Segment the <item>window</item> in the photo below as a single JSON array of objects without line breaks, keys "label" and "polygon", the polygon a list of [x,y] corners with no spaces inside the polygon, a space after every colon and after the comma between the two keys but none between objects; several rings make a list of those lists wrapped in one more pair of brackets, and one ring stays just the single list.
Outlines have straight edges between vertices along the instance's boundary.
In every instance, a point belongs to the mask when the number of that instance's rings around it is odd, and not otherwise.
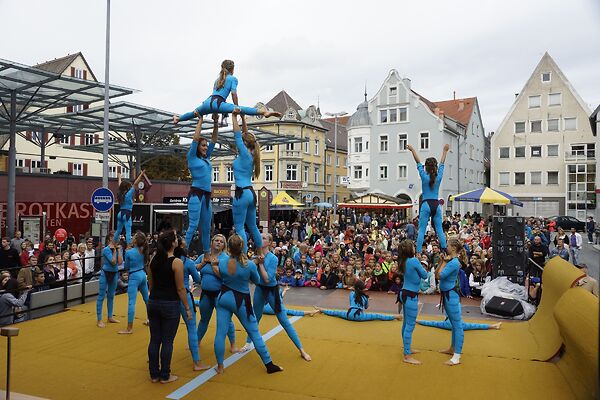
[{"label": "window", "polygon": [[515,122],[515,127],[514,125],[515,133],[525,133],[525,122]]},{"label": "window", "polygon": [[309,154],[310,152],[310,142],[306,141],[308,142],[304,142],[304,153]]},{"label": "window", "polygon": [[71,144],[70,143],[70,136],[66,135],[61,135],[60,134],[59,139],[60,144],[67,145]]},{"label": "window", "polygon": [[339,164],[340,157],[338,156],[336,156],[335,165],[337,167],[339,167],[340,163]]},{"label": "window", "polygon": [[315,166],[314,169],[314,183],[317,184],[319,183],[320,168]]},{"label": "window", "polygon": [[387,152],[388,150],[388,135],[381,135],[379,138],[379,151],[382,152]]},{"label": "window", "polygon": [[43,168],[40,160],[31,160],[31,168]]},{"label": "window", "polygon": [[541,81],[546,83],[551,81],[551,73],[549,72],[545,72],[541,74]]},{"label": "window", "polygon": [[83,109],[83,104],[78,104],[73,106],[73,112],[78,112],[83,110],[84,108]]},{"label": "window", "polygon": [[407,107],[401,107],[398,109],[399,115],[399,122],[405,122],[408,120],[407,115],[408,115],[408,111]]},{"label": "window", "polygon": [[519,147],[515,147],[515,157],[518,158],[524,158],[525,156],[525,146],[517,146]]},{"label": "window", "polygon": [[548,127],[548,131],[553,132],[558,132],[559,130],[559,119],[548,119],[547,121]]},{"label": "window", "polygon": [[548,171],[547,174],[547,184],[550,185],[558,185],[559,181],[559,172],[557,171]]},{"label": "window", "polygon": [[499,185],[510,185],[510,174],[507,172],[500,172],[499,175]]},{"label": "window", "polygon": [[121,174],[123,179],[129,179],[130,177],[130,172],[128,167],[122,167]]},{"label": "window", "polygon": [[309,181],[309,173],[310,167],[305,165],[304,167],[303,165],[303,181],[308,183]]},{"label": "window", "polygon": [[273,152],[273,145],[265,145],[264,148],[264,152]]},{"label": "window", "polygon": [[394,123],[397,122],[397,109],[390,109],[389,112],[389,121],[390,123]]},{"label": "window", "polygon": [[73,76],[76,78],[80,79],[84,79],[84,74],[82,69],[74,68],[74,72]]},{"label": "window", "polygon": [[109,178],[117,178],[117,167],[115,166],[109,165]]},{"label": "window", "polygon": [[386,165],[380,165],[379,168],[379,179],[382,180],[387,180],[388,178],[388,166]]},{"label": "window", "polygon": [[405,165],[398,165],[398,179],[403,179],[401,180],[407,179],[407,166]]},{"label": "window", "polygon": [[329,153],[326,157],[326,163],[327,165],[331,165],[332,158],[330,154]]},{"label": "window", "polygon": [[295,149],[295,143],[286,143],[286,151],[294,151]]},{"label": "window", "polygon": [[[79,163],[74,163],[73,166],[73,170],[72,174],[75,176],[83,176],[83,164]],[[110,167],[109,165],[109,169],[110,171]]]},{"label": "window", "polygon": [[319,150],[320,142],[317,138],[317,140],[315,140],[315,151],[314,155],[319,155]]},{"label": "window", "polygon": [[541,157],[542,155],[542,146],[531,146],[531,155],[529,155],[533,158],[534,157]]},{"label": "window", "polygon": [[528,102],[529,108],[537,108],[541,107],[541,96],[539,95],[535,95],[537,96],[529,96],[528,98]]},{"label": "window", "polygon": [[388,113],[388,110],[380,110],[380,123],[387,123],[388,121],[387,117]]},{"label": "window", "polygon": [[539,185],[542,183],[541,180],[541,172],[537,171],[533,172],[530,172],[530,180],[531,178],[530,184],[535,185]]},{"label": "window", "polygon": [[398,138],[398,149],[399,151],[403,151],[406,150],[407,142],[407,134],[405,133],[399,133]]},{"label": "window", "polygon": [[85,146],[86,145],[92,145],[94,142],[94,134],[85,134],[84,139]]},{"label": "window", "polygon": [[361,153],[363,149],[363,147],[362,138],[360,137],[354,139],[354,152],[359,153]]},{"label": "window", "polygon": [[573,131],[577,129],[577,119],[575,118],[564,118],[564,130],[567,131]]},{"label": "window", "polygon": [[213,166],[212,169],[212,178],[213,182],[219,182],[220,176],[219,178],[220,173],[220,169],[219,166]]},{"label": "window", "polygon": [[366,178],[369,177],[369,168],[366,168],[365,171],[365,176]]},{"label": "window", "polygon": [[469,155],[470,159],[474,160],[475,149],[473,144],[470,144],[469,149]]},{"label": "window", "polygon": [[393,97],[397,96],[397,87],[394,86],[389,88],[389,96],[390,98]]},{"label": "window", "polygon": [[543,131],[542,130],[542,121],[540,120],[536,120],[534,121],[530,121],[530,132],[534,133]]},{"label": "window", "polygon": [[297,181],[297,165],[295,164],[287,164],[286,169],[286,180],[289,181]]},{"label": "window", "polygon": [[33,131],[31,132],[32,136],[32,140],[36,142],[41,143],[43,136],[42,132],[40,131]]},{"label": "window", "polygon": [[226,168],[227,178],[227,182],[234,182],[233,169],[231,165],[227,165]]},{"label": "window", "polygon": [[523,172],[516,172],[514,173],[515,179],[515,185],[525,185],[525,173]]},{"label": "window", "polygon": [[548,145],[547,148],[547,156],[550,157],[556,157],[558,156],[559,146],[557,145]]},{"label": "window", "polygon": [[499,157],[502,159],[506,159],[510,157],[510,148],[508,147],[501,147],[499,150]]},{"label": "window", "polygon": [[272,182],[273,180],[273,165],[269,164],[265,164],[264,169],[265,182]]},{"label": "window", "polygon": [[331,174],[327,174],[326,177],[326,184],[329,185],[331,184],[332,176]]},{"label": "window", "polygon": [[550,93],[548,96],[548,105],[550,106],[554,106],[561,105],[561,93]]},{"label": "window", "polygon": [[19,168],[23,168],[25,165],[25,160],[23,159],[16,159],[15,162],[16,167]]},{"label": "window", "polygon": [[420,135],[420,150],[428,150],[429,148],[429,132],[421,132]]},{"label": "window", "polygon": [[289,110],[286,114],[286,119],[295,119],[296,114],[294,110]]},{"label": "window", "polygon": [[354,179],[362,179],[363,175],[362,170],[362,166],[355,166],[354,169]]}]

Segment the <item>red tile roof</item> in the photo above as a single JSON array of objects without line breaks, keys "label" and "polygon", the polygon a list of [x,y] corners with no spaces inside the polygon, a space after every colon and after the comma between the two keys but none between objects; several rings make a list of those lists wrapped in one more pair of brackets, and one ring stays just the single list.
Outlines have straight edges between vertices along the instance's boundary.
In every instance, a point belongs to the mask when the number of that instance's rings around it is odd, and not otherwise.
[{"label": "red tile roof", "polygon": [[468,125],[471,117],[476,100],[476,97],[469,98],[459,99],[443,101],[438,101],[434,103],[436,107],[443,111],[445,115],[459,122],[464,125]]},{"label": "red tile roof", "polygon": [[[338,124],[345,126],[347,126],[348,122],[351,117],[351,115],[345,115],[347,116],[338,117]],[[333,117],[329,117],[327,118],[323,118],[322,120],[332,123],[335,123],[335,118]]]}]

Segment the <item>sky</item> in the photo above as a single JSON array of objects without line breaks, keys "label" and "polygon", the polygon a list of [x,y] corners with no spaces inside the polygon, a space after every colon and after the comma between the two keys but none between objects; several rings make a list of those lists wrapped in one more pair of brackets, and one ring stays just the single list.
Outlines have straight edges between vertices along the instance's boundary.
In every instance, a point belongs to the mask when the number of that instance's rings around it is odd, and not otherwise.
[{"label": "sky", "polygon": [[[287,1],[265,0],[258,2],[243,1],[139,0],[111,1],[110,82],[142,91],[128,97],[128,101],[179,113],[192,110],[209,95],[223,59],[235,60],[240,104],[249,105],[267,101],[283,89],[304,108],[319,103],[322,112],[353,112],[362,100],[365,84],[369,98],[377,92],[391,68],[410,79],[414,90],[433,101],[464,97],[478,96],[485,131],[495,131],[544,53],[549,52],[592,111],[600,102],[600,2],[596,0],[479,0],[410,2],[404,1]],[[81,51],[99,80],[105,79],[106,0],[0,0],[0,13],[4,35],[0,49],[0,58],[31,65]]]}]

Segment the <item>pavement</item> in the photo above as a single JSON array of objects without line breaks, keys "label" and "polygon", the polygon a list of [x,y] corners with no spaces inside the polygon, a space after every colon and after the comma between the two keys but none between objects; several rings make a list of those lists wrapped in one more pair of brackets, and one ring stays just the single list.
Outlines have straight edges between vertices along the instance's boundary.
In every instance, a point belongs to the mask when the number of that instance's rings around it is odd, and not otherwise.
[{"label": "pavement", "polygon": [[584,237],[584,242],[578,258],[578,263],[585,263],[588,267],[589,275],[597,280],[600,280],[600,245],[588,244]]}]

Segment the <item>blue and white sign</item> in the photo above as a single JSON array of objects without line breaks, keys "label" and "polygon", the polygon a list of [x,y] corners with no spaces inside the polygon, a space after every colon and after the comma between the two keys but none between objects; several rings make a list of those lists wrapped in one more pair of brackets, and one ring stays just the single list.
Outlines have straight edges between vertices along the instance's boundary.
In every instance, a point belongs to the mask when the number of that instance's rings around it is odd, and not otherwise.
[{"label": "blue and white sign", "polygon": [[95,210],[100,212],[104,212],[108,211],[113,207],[114,203],[114,196],[110,189],[102,187],[96,189],[93,193],[91,199],[92,204]]}]

